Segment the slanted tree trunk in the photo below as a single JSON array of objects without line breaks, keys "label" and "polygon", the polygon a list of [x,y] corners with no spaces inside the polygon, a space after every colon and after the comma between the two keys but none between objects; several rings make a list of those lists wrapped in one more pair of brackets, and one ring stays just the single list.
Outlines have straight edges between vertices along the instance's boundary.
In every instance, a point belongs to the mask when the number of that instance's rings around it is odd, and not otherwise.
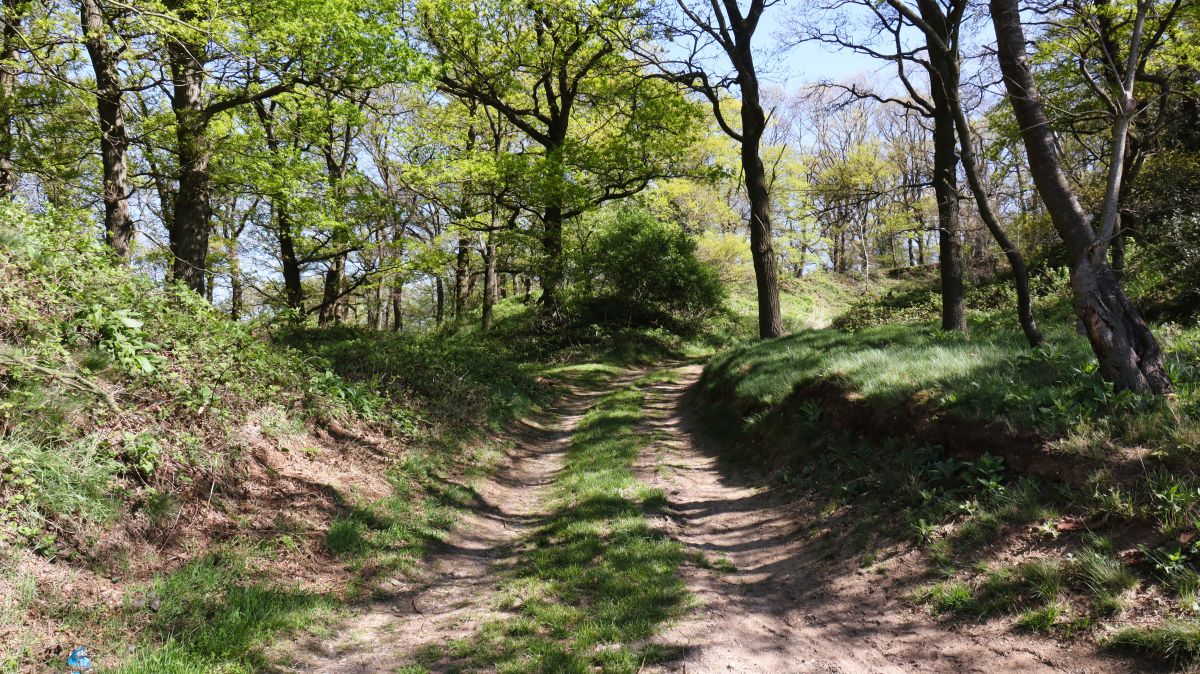
[{"label": "slanted tree trunk", "polygon": [[128,142],[122,105],[123,90],[121,86],[117,56],[109,45],[104,14],[99,0],[82,0],[80,7],[82,28],[96,82],[96,98],[100,132],[100,142],[103,176],[103,198],[105,209],[105,241],[126,262],[131,256],[134,233],[134,224],[129,212],[128,201],[131,189],[126,166],[126,152]]},{"label": "slanted tree trunk", "polygon": [[[1052,130],[1030,68],[1024,32],[1016,0],[989,0],[997,40],[999,60],[1009,99],[1021,132],[1033,180],[1056,230],[1066,246],[1070,261],[1070,275],[1074,307],[1096,355],[1101,374],[1119,389],[1143,393],[1165,394],[1172,390],[1158,343],[1149,327],[1127,296],[1107,259],[1105,242],[1098,238],[1077,199],[1059,162]],[[1110,177],[1120,172],[1120,166],[1110,166]],[[1122,154],[1114,153],[1114,162],[1121,161]],[[1105,208],[1116,208],[1116,203],[1107,203]]]},{"label": "slanted tree trunk", "polygon": [[[1023,256],[1008,237],[991,207],[990,200],[984,188],[967,135],[964,132],[962,159],[968,182],[975,199],[982,220],[1006,256],[1014,275],[1014,284],[1016,292],[1019,323],[1030,347],[1038,347],[1043,340],[1033,315],[1028,270]],[[967,120],[960,110],[960,124],[967,125]]]},{"label": "slanted tree trunk", "polygon": [[750,207],[749,229],[751,254],[756,281],[759,335],[763,339],[782,336],[784,332],[779,303],[779,284],[776,255],[774,251],[770,217],[771,208],[768,181],[760,150],[762,137],[766,127],[765,113],[760,103],[757,77],[755,73],[748,38],[744,45],[743,55],[746,65],[739,68],[739,83],[742,95],[741,115],[742,127],[741,159]]},{"label": "slanted tree trunk", "polygon": [[[990,199],[985,189],[980,168],[976,160],[969,123],[964,112],[957,88],[947,93],[954,112],[959,141],[961,159],[968,182],[980,215],[990,233],[1004,253],[1014,274],[1014,284],[1016,293],[1019,323],[1030,347],[1037,348],[1043,340],[1033,315],[1028,271],[1024,257],[1008,237],[992,208]],[[955,82],[957,79],[957,64],[949,62],[948,67],[953,69]]]}]

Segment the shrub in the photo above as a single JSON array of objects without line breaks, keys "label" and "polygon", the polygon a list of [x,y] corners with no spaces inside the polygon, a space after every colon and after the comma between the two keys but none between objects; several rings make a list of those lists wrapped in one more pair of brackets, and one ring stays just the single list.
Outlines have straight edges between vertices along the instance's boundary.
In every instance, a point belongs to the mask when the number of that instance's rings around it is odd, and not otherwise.
[{"label": "shrub", "polygon": [[682,333],[694,332],[703,321],[720,310],[725,298],[725,290],[717,272],[697,258],[695,241],[677,225],[659,220],[647,211],[634,208],[623,208],[602,215],[598,233],[579,255],[577,288],[579,320],[586,324],[632,327],[659,327]]}]

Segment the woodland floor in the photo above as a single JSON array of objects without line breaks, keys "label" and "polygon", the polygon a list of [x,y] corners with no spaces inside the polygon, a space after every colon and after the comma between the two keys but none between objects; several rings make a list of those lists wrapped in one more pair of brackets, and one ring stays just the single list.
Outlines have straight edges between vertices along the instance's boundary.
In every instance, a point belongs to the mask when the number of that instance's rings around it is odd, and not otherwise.
[{"label": "woodland floor", "polygon": [[[824,519],[793,495],[781,494],[760,476],[725,465],[699,429],[687,392],[700,374],[699,365],[674,365],[674,381],[645,384],[644,410],[637,431],[650,439],[632,467],[638,480],[665,493],[667,504],[650,517],[652,529],[682,544],[690,555],[678,571],[696,601],[651,640],[661,661],[644,663],[639,671],[699,674],[722,672],[888,672],[1144,672],[1138,665],[1098,655],[1087,640],[1066,643],[1012,632],[1009,624],[942,621],[907,599],[915,589],[929,582],[918,552],[901,543],[885,549],[870,566],[828,548]],[[342,623],[329,626],[330,636],[300,638],[277,648],[279,671],[339,674],[480,670],[438,653],[473,637],[484,624],[504,619],[520,608],[505,609],[502,587],[520,561],[522,548],[547,519],[551,486],[564,465],[572,432],[588,409],[606,394],[635,380],[633,373],[599,386],[576,385],[552,408],[515,431],[517,446],[490,479],[475,486],[478,498],[447,544],[431,555],[416,578],[396,581],[386,597],[356,608]]]}]

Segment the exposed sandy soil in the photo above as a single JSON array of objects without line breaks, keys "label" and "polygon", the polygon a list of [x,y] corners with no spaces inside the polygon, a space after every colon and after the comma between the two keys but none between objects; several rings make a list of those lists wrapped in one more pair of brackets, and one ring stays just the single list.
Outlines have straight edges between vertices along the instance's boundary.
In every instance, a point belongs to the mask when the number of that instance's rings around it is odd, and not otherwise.
[{"label": "exposed sandy soil", "polygon": [[[653,385],[648,391],[644,431],[654,438],[635,467],[640,478],[667,493],[669,516],[655,516],[654,526],[713,561],[728,559],[734,570],[721,571],[688,564],[679,571],[700,605],[654,640],[681,654],[674,662],[644,667],[646,672],[722,673],[1065,672],[1143,672],[1127,661],[1104,658],[1085,642],[1070,644],[1013,633],[1006,624],[942,623],[905,599],[922,582],[918,554],[898,547],[868,568],[833,554],[811,531],[812,513],[771,491],[751,475],[741,475],[720,463],[696,428],[695,412],[688,410],[687,388],[699,377],[699,366],[684,366],[678,382]],[[393,672],[422,652],[436,651],[453,639],[469,637],[480,624],[502,616],[496,593],[526,534],[539,525],[548,486],[561,466],[571,430],[600,392],[574,391],[555,408],[520,432],[517,445],[495,476],[478,487],[479,501],[416,581],[396,586],[394,595],[360,608],[329,637],[313,637],[286,646],[289,656],[281,671],[351,674]]]},{"label": "exposed sandy soil", "polygon": [[507,615],[497,607],[496,592],[524,537],[539,525],[546,493],[562,465],[572,430],[593,402],[607,391],[572,390],[558,404],[535,418],[525,420],[516,432],[518,442],[488,481],[476,486],[476,503],[455,528],[451,538],[412,580],[395,582],[389,596],[362,607],[345,622],[333,627],[333,637],[312,637],[287,646],[280,671],[331,674],[389,674],[410,663],[429,648],[437,649],[450,641],[470,636],[481,624]]},{"label": "exposed sandy soil", "polygon": [[[89,557],[78,559],[62,555],[48,556],[0,542],[0,661],[11,652],[29,651],[24,671],[54,671],[74,646],[92,641],[88,630],[61,620],[68,607],[81,607],[98,612],[117,612],[125,602],[142,601],[141,620],[149,620],[154,612],[141,592],[154,575],[176,569],[219,544],[237,537],[268,542],[287,532],[295,542],[290,554],[253,562],[268,567],[270,576],[290,579],[306,591],[318,593],[338,590],[348,575],[347,565],[324,554],[322,536],[332,519],[344,511],[344,494],[371,501],[392,491],[384,471],[406,449],[394,439],[366,428],[345,429],[335,425],[267,431],[269,417],[280,418],[281,410],[266,408],[252,413],[230,438],[243,452],[235,465],[200,472],[189,487],[172,481],[177,465],[160,466],[160,478],[178,496],[172,515],[156,519],[143,507],[124,514],[115,524],[101,531],[62,529],[71,522],[49,523],[71,547],[83,550]],[[109,667],[127,654],[90,645],[95,660]]]}]

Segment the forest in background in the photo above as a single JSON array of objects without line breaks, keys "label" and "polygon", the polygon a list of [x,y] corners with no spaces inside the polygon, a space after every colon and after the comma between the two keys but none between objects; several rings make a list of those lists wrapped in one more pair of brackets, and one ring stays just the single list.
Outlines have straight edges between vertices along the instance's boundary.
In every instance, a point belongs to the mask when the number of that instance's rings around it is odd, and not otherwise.
[{"label": "forest in background", "polygon": [[[47,212],[65,227],[91,229],[140,271],[164,283],[181,282],[236,318],[271,315],[394,330],[464,319],[490,324],[496,299],[514,295],[537,301],[557,318],[571,299],[597,292],[588,260],[595,234],[632,207],[695,238],[702,258],[729,277],[753,267],[764,336],[779,334],[776,278],[825,270],[869,281],[873,272],[936,263],[942,269],[943,329],[966,330],[963,286],[979,270],[1013,270],[1022,324],[1033,344],[1039,339],[1022,290],[1032,272],[1064,266],[1088,276],[1078,260],[1103,253],[1115,281],[1130,263],[1154,292],[1142,310],[1164,320],[1186,318],[1197,297],[1193,227],[1196,140],[1195,9],[1185,2],[1122,5],[1070,3],[1033,7],[1047,18],[1031,23],[1030,76],[1038,111],[1007,105],[997,54],[1026,47],[1023,39],[996,52],[988,8],[962,2],[925,6],[861,3],[648,5],[627,1],[571,4],[286,2],[275,5],[134,4],[15,2],[6,7],[0,190],[34,212]],[[779,87],[770,78],[789,77],[765,56],[809,41],[878,61],[852,79]],[[1056,162],[1044,179],[1027,156],[1048,141]],[[1022,139],[1030,113],[1044,116],[1048,138]],[[1162,389],[1154,374],[1141,373],[1121,386]]]}]

